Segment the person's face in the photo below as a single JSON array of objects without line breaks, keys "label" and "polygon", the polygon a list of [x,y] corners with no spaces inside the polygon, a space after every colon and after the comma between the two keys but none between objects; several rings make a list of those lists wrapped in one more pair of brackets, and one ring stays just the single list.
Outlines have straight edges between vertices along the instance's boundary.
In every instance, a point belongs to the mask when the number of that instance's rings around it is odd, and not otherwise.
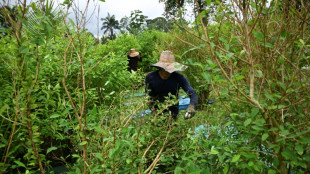
[{"label": "person's face", "polygon": [[170,73],[161,68],[159,71],[160,77],[165,80],[167,79],[172,75]]}]

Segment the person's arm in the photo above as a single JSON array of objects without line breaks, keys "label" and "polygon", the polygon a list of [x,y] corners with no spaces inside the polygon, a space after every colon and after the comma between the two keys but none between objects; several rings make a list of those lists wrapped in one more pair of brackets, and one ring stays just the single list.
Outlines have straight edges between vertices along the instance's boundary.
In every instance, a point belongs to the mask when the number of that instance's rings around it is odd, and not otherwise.
[{"label": "person's arm", "polygon": [[187,94],[190,98],[190,105],[193,105],[195,107],[197,105],[198,101],[198,96],[194,89],[191,87],[187,79],[182,75],[181,76],[181,87]]},{"label": "person's arm", "polygon": [[142,60],[142,56],[140,52],[139,51],[138,60],[139,61],[141,62]]},{"label": "person's arm", "polygon": [[151,97],[151,75],[149,74],[148,73],[145,79],[145,93],[150,97],[148,103],[149,108],[153,111],[152,109],[154,104],[155,104],[155,100],[154,102],[152,95]]},{"label": "person's arm", "polygon": [[184,91],[190,96],[190,103],[186,110],[186,112],[184,118],[184,119],[188,119],[192,118],[195,114],[195,108],[198,102],[198,96],[194,89],[192,88],[186,78],[182,75],[181,74],[182,79],[181,80],[181,86]]}]

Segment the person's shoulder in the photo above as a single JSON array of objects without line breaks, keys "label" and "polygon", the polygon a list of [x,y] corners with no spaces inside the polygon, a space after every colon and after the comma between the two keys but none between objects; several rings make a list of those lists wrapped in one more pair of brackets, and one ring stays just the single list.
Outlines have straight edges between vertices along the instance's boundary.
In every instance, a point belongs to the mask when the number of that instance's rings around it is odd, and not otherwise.
[{"label": "person's shoulder", "polygon": [[146,76],[146,78],[151,78],[155,76],[157,72],[158,71],[151,71],[153,72],[149,72]]},{"label": "person's shoulder", "polygon": [[174,75],[174,79],[175,79],[180,82],[184,82],[188,80],[187,79],[184,75],[180,73],[174,72],[173,75]]},{"label": "person's shoulder", "polygon": [[177,72],[173,72],[173,74],[171,74],[177,78],[185,78],[185,76],[184,75]]}]

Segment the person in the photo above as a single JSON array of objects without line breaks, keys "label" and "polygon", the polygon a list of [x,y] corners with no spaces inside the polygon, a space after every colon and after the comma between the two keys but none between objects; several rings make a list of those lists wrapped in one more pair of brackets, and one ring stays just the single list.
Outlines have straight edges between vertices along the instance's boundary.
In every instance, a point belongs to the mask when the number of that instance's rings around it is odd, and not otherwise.
[{"label": "person", "polygon": [[130,48],[130,53],[127,54],[128,62],[129,60],[128,71],[134,70],[132,71],[137,71],[138,67],[138,61],[142,61],[142,59],[139,52],[137,52],[133,47],[131,50]]},{"label": "person", "polygon": [[[195,114],[195,108],[198,102],[198,96],[194,89],[190,85],[187,79],[181,74],[176,72],[185,70],[188,67],[175,61],[175,57],[171,51],[166,50],[162,52],[160,56],[159,60],[160,61],[150,66],[153,66],[159,68],[158,70],[148,73],[145,78],[145,90],[147,94],[148,94],[150,98],[149,103],[149,107],[152,112],[155,113],[157,112],[159,103],[163,103],[167,97],[171,94],[178,98],[179,91],[181,88],[189,95],[190,99],[190,103],[188,107],[184,118],[187,119],[193,117]],[[169,112],[174,120],[176,120],[178,116],[179,111],[178,104],[173,104],[163,111],[165,112]]]}]

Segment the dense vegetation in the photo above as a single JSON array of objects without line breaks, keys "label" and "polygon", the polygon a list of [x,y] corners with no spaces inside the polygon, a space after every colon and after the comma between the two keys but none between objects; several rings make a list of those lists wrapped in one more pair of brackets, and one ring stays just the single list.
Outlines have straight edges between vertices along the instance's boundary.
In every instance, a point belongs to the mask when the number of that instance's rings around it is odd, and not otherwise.
[{"label": "dense vegetation", "polygon": [[[45,1],[35,4],[20,4],[15,7],[1,6],[0,49],[0,155],[0,173],[53,173],[52,167],[65,165],[68,173],[269,173],[310,173],[310,78],[309,61],[310,47],[309,2],[300,0],[259,1],[253,0],[233,0],[229,3],[207,0],[202,2],[196,0],[192,3],[196,17],[193,23],[186,22],[180,15],[184,4],[168,1],[167,9],[176,13],[167,15],[173,20],[154,19],[150,28],[128,24],[127,29],[116,35],[108,29],[108,20],[103,19],[103,30],[111,34],[104,43],[99,43],[85,28],[86,19],[84,11],[77,10],[68,0],[62,4],[63,9],[55,8],[53,2]],[[178,61],[190,67],[184,73],[199,96],[199,104],[195,117],[189,120],[183,120],[184,111],[180,112],[179,120],[171,124],[154,115],[147,115],[137,118],[143,110],[147,109],[147,96],[135,95],[143,93],[144,79],[146,73],[153,70],[149,65],[155,63],[163,50],[170,50],[175,53]],[[128,72],[126,55],[132,47],[141,52],[143,58],[138,72]],[[76,23],[66,17],[70,7],[77,12],[80,22]],[[156,27],[157,24],[170,24],[166,28]],[[209,99],[215,100],[212,106],[208,104]],[[134,12],[126,21],[134,18]]]}]

